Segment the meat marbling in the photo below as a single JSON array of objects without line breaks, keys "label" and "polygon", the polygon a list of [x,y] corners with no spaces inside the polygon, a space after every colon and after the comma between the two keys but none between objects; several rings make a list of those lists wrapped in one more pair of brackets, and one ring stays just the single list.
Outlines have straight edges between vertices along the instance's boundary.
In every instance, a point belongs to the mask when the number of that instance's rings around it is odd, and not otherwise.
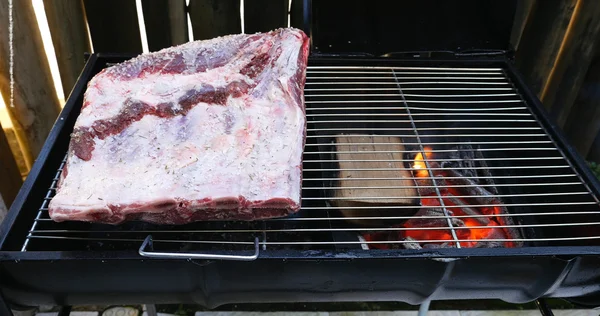
[{"label": "meat marbling", "polygon": [[193,42],[143,55],[104,70],[89,82],[82,109],[71,136],[66,166],[61,176],[56,194],[49,204],[49,214],[54,221],[76,220],[115,224],[131,220],[139,220],[162,224],[180,224],[203,220],[249,220],[285,216],[298,210],[300,206],[302,161],[306,124],[303,94],[308,53],[308,39],[301,30],[289,28],[251,35],[231,35],[210,40]]}]

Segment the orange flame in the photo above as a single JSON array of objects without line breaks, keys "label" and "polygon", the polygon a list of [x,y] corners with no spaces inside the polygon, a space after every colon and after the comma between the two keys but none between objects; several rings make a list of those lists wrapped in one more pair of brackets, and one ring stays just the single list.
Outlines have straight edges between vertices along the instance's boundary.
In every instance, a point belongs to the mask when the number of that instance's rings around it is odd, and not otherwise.
[{"label": "orange flame", "polygon": [[[427,169],[427,166],[423,158],[423,155],[420,151],[415,157],[413,167],[415,169],[415,175],[418,177],[428,177],[429,173]],[[424,148],[425,154],[425,159],[431,159],[433,155],[432,150],[429,146]]]}]

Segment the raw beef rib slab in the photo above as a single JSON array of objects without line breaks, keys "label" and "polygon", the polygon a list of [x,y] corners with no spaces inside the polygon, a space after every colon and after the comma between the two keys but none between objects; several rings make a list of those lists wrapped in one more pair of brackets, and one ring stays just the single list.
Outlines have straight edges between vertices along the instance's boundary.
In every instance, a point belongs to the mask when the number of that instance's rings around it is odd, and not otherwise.
[{"label": "raw beef rib slab", "polygon": [[193,42],[143,55],[102,71],[89,82],[82,109],[72,135],[65,169],[62,174],[56,196],[50,201],[49,214],[56,221],[74,220],[116,224],[133,219],[162,224],[180,224],[203,220],[249,220],[285,216],[298,210],[300,206],[302,161],[306,124],[303,94],[308,53],[308,37],[300,30],[288,28],[252,35],[232,35],[210,40]]}]

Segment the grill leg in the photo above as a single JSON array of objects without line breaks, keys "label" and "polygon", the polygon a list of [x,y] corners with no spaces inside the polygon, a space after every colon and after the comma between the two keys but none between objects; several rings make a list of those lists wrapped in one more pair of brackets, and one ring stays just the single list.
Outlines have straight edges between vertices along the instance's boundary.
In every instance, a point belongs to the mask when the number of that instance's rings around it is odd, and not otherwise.
[{"label": "grill leg", "polygon": [[69,316],[71,312],[72,307],[70,306],[62,306],[57,316]]},{"label": "grill leg", "polygon": [[418,312],[418,316],[426,316],[429,310],[430,305],[431,301],[429,300],[425,300],[420,306]]},{"label": "grill leg", "polygon": [[542,316],[554,316],[554,315],[551,309],[546,303],[544,299],[539,299],[535,301],[535,302]]},{"label": "grill leg", "polygon": [[145,308],[148,316],[157,316],[157,312],[156,307],[154,304],[149,304],[145,305]]},{"label": "grill leg", "polygon": [[4,299],[4,298],[1,292],[0,293],[0,315],[4,315],[11,316],[13,315],[12,311],[8,306],[8,305]]}]

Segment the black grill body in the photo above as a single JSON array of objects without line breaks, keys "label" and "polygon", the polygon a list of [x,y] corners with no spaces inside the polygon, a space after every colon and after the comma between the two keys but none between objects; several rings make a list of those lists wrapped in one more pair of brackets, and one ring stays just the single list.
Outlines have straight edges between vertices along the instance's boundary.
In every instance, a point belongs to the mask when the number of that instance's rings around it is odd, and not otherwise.
[{"label": "black grill body", "polygon": [[[386,250],[337,249],[333,246],[312,249],[288,248],[284,247],[262,250],[258,259],[248,262],[215,260],[147,259],[138,254],[139,242],[126,243],[121,248],[95,243],[55,239],[37,241],[24,251],[23,246],[59,166],[67,150],[70,134],[80,109],[87,82],[109,63],[120,62],[131,56],[93,54],[90,58],[28,177],[0,230],[0,288],[6,300],[12,304],[23,306],[46,304],[66,305],[112,303],[198,303],[208,307],[215,307],[226,303],[349,301],[400,301],[416,304],[429,300],[497,298],[514,303],[528,302],[541,297],[560,297],[588,305],[597,305],[600,300],[600,249],[597,239],[582,239],[534,242],[530,247],[482,249]],[[600,194],[600,185],[554,124],[549,121],[539,101],[527,88],[511,63],[502,59],[403,60],[386,58],[336,58],[314,57],[309,60],[309,65],[357,65],[417,67],[497,67],[503,69],[528,107],[563,152],[573,169],[589,187],[593,196]],[[533,236],[590,236],[589,231],[576,227],[537,228]],[[251,254],[250,248],[236,249],[211,249],[216,254]],[[563,206],[560,210],[581,210],[578,206]],[[599,214],[590,214],[585,219],[592,223]],[[598,211],[598,205],[593,205],[585,210]],[[87,236],[97,236],[92,229]]]}]

